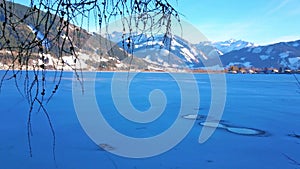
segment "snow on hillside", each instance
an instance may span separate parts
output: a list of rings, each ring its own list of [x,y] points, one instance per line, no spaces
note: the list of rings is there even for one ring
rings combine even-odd
[[[245,67],[252,67],[263,68],[267,67],[271,68],[288,67],[294,69],[300,68],[300,41],[278,43],[264,46],[258,46],[255,44],[247,41],[231,39],[226,41],[214,42],[207,41],[192,45],[179,37],[175,36],[164,39],[162,35],[151,36],[143,35],[137,35],[134,39],[134,55],[139,57],[150,63],[162,66],[162,67],[171,65],[177,67],[184,65],[184,64],[191,68],[203,68],[203,65],[201,61],[210,59],[214,57],[220,57],[224,67],[227,67],[235,65]],[[109,36],[112,41],[118,41],[119,46],[127,46],[122,43],[122,39],[128,42],[127,38],[128,34],[123,35],[122,33],[114,32]],[[168,44],[172,45],[167,49]]]
[[[250,47],[252,47],[257,46],[253,43],[240,40],[230,39],[230,40],[218,42],[213,42],[212,45],[213,46],[222,52],[223,54],[228,53],[235,50],[239,50],[243,48]]]
[[[257,46],[253,43],[240,40],[231,39],[226,41],[212,42],[209,41],[205,42],[201,42],[197,45],[200,46],[210,46],[216,49],[220,55],[222,55],[228,53],[232,51],[238,50],[249,47],[253,47]]]
[[[153,37],[146,35],[142,34],[134,36],[129,40],[128,39],[122,40],[117,44],[121,47],[123,47],[129,52],[133,52],[135,56],[143,59],[148,62],[159,65],[163,66],[167,65],[173,67],[195,67],[199,65],[201,59],[207,59],[207,56],[200,51],[193,45],[183,39],[179,37],[174,35],[166,36],[164,34],[160,34]],[[134,49],[130,44],[134,43]],[[116,33],[112,37],[116,38]]]
[[[233,65],[238,66],[246,67],[267,68],[282,68],[299,69],[300,65],[300,45],[299,47],[300,40],[292,42],[285,42],[274,44],[263,46],[251,47],[245,48],[227,53],[222,56],[221,59],[225,68]]]

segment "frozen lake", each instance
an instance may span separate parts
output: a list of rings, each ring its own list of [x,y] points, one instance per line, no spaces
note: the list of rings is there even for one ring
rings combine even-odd
[[[0,169],[51,169],[55,168],[64,169],[169,169],[226,169],[237,168],[250,169],[259,168],[263,169],[284,168],[289,169],[300,168],[300,90],[293,75],[284,74],[280,75],[263,74],[251,75],[236,75],[226,74],[227,95],[225,109],[221,120],[221,124],[211,137],[203,145],[197,141],[203,125],[203,121],[208,113],[211,102],[211,89],[208,74],[195,74],[196,81],[200,95],[200,107],[190,107],[191,111],[198,111],[199,117],[188,134],[180,143],[170,150],[162,154],[148,158],[127,158],[118,156],[105,151],[104,149],[118,149],[118,147],[110,147],[110,143],[99,145],[95,144],[84,131],[78,120],[73,103],[72,94],[72,73],[65,73],[57,93],[47,105],[47,109],[51,117],[56,134],[56,163],[53,159],[52,148],[52,136],[47,120],[42,112],[33,111],[32,120],[32,145],[33,157],[29,157],[29,152],[27,138],[27,126],[28,106],[26,100],[18,93],[13,81],[5,81],[0,94]],[[119,132],[131,137],[142,138],[155,136],[169,129],[178,114],[181,100],[177,83],[166,73],[140,73],[132,80],[129,89],[129,95],[133,106],[140,111],[145,111],[151,106],[148,100],[149,94],[153,89],[159,89],[164,92],[167,102],[165,109],[161,116],[153,122],[140,124],[132,123],[121,116],[114,105],[111,93],[111,80],[114,73],[98,73],[95,84],[95,90],[97,102],[102,113],[113,128]],[[252,128],[262,133],[255,135],[240,134]],[[230,127],[239,128],[231,133]],[[51,79],[51,72],[46,75]],[[1,77],[4,72],[0,72]],[[128,73],[124,73],[125,78]]]

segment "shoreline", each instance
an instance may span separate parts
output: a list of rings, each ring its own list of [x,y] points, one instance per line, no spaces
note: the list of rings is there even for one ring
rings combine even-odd
[[[193,70],[187,71],[162,71],[157,71],[139,70],[97,70],[79,70],[78,68],[77,73],[83,72],[82,73],[124,73],[178,73],[185,74],[183,73],[202,74],[261,74],[259,75],[266,74],[300,74],[300,70],[296,71],[276,73],[272,72],[268,73],[258,72],[252,73],[248,73],[234,72],[234,73],[226,71],[218,71],[214,70],[210,71],[211,70],[205,71],[191,71]],[[73,73],[76,71],[70,69],[64,70],[45,69],[40,69],[37,71],[41,71],[43,70],[49,72],[60,72],[62,71],[68,73]],[[0,69],[1,72],[6,72],[6,71],[10,72],[15,71],[20,71],[24,72],[25,71],[31,72],[35,71],[32,69],[24,70],[14,69],[16,70],[8,69]]]

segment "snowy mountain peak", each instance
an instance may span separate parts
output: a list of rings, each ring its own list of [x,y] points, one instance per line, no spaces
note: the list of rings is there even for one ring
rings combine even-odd
[[[175,35],[166,36],[163,34],[152,36],[148,36],[143,34],[135,35],[131,34],[130,41],[127,34],[115,32],[110,36],[110,40],[118,41],[118,46],[123,47],[128,51],[132,51],[135,56],[147,62],[160,67],[168,67],[176,68],[183,67],[196,68],[203,67],[203,61],[207,61],[219,56],[222,55],[220,58],[225,68],[231,65],[241,65],[245,67],[249,67],[253,66],[258,68],[271,67],[283,67],[298,68],[300,64],[299,50],[300,46],[300,42],[296,41],[288,43],[281,43],[264,46],[258,46],[253,43],[241,40],[231,39],[225,41],[215,42],[207,41],[196,44],[191,44],[185,40]],[[132,41],[132,44],[127,44]],[[121,39],[120,36],[124,36]]]
[[[253,47],[256,46],[254,43],[248,42],[241,40],[239,40],[231,39],[226,41],[216,42],[212,43],[212,46],[216,48],[223,53],[223,54],[228,53],[235,50],[239,50],[243,48],[249,47]]]
[[[194,68],[203,67],[203,62],[206,62],[207,65],[211,64],[211,59],[219,56],[218,51],[214,48],[210,46],[206,48],[198,48],[197,44],[192,44],[178,35],[162,34],[151,35],[147,34],[138,34],[136,33],[126,34],[118,32],[113,32],[106,36],[112,41],[116,42],[117,45],[122,48],[126,51],[133,54],[136,57],[159,67],[172,68]]]
[[[131,38],[126,38],[117,43],[119,47],[124,47],[128,52],[133,51],[134,55],[150,63],[158,65],[163,65],[169,67],[186,67],[184,66],[192,67],[196,66],[200,61],[198,57],[203,57],[203,59],[208,59],[203,54],[199,53],[195,47],[191,44],[185,40],[175,35],[170,35],[160,34],[153,36],[149,36],[142,34],[137,35],[129,37]],[[115,32],[112,36],[116,38],[117,33]],[[130,42],[135,45],[128,44]]]
[[[200,42],[197,46],[210,46],[216,49],[220,55],[222,55],[228,53],[232,51],[238,50],[249,47],[253,47],[258,46],[253,43],[241,40],[232,39],[228,39],[230,40],[216,42],[212,42],[208,41],[204,42]]]
[[[230,44],[237,42],[237,40],[232,38],[226,41],[224,41],[225,43]],[[240,41],[240,40],[239,39],[239,41]]]

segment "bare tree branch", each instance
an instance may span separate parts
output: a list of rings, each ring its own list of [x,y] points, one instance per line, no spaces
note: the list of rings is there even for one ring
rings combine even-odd
[[[46,110],[45,104],[47,104],[58,90],[62,79],[64,70],[67,68],[73,70],[78,81],[83,85],[81,67],[77,67],[79,62],[78,53],[84,41],[84,36],[90,36],[83,26],[89,30],[91,24],[100,30],[103,28],[109,29],[108,24],[116,19],[121,19],[124,21],[123,28],[124,32],[129,30],[129,36],[123,36],[123,46],[132,47],[132,53],[134,44],[131,40],[135,32],[152,32],[158,28],[162,29],[166,37],[171,33],[171,17],[180,22],[179,14],[167,0],[30,0],[29,8],[25,8],[21,5],[13,3],[14,1],[0,0],[0,63],[8,65],[5,70],[0,82],[0,91],[6,81],[13,80],[18,91],[27,101],[29,106],[28,120],[27,125],[30,155],[32,155],[31,144],[31,115],[37,105],[37,111],[42,111],[45,115],[48,121],[53,137],[53,152],[55,149],[55,134],[50,115]],[[47,80],[47,70],[55,70],[55,76],[53,80]],[[72,56],[75,64],[71,65],[65,62],[63,56]],[[100,59],[103,54],[111,56],[114,52],[100,51]],[[106,41],[107,48],[112,45],[110,42]],[[49,60],[49,55],[52,55],[53,60]],[[146,22],[151,24],[146,27]],[[53,88],[49,90],[49,86]]]

